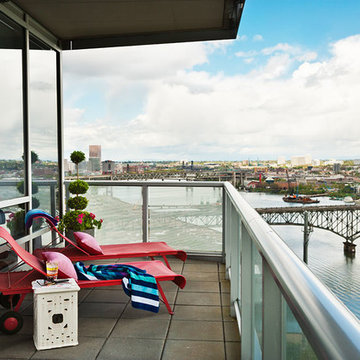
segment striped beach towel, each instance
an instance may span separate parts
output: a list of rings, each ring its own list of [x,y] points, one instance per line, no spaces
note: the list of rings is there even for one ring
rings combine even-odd
[[[74,264],[79,280],[99,280],[122,279],[123,288],[125,292],[131,299],[132,307],[157,313],[159,310],[159,295],[156,280],[152,275],[146,273],[146,271],[130,265],[119,264],[105,265],[90,265],[86,267],[81,261]]]

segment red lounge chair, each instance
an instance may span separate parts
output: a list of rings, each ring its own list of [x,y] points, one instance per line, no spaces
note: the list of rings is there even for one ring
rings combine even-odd
[[[15,272],[0,273],[0,282],[1,304],[7,303],[12,310],[4,314],[0,318],[0,330],[6,333],[10,334],[18,332],[22,326],[22,318],[18,311],[27,293],[32,292],[31,282],[38,279],[47,277],[44,262],[21,247],[4,228],[0,227],[0,237],[7,241],[10,246],[24,262],[32,268],[32,270]],[[181,288],[185,288],[186,280],[182,275],[177,274],[167,267],[161,261],[155,260],[153,261],[143,261],[126,263],[126,265],[131,265],[144,270],[155,277],[160,295],[170,315],[174,313],[173,312],[159,282],[166,281],[172,281]],[[122,282],[121,278],[113,280],[78,280],[77,282],[80,288],[91,288],[95,287],[120,285]]]
[[[122,244],[100,245],[100,246],[104,254],[92,255],[80,247],[73,241],[64,236],[48,218],[51,215],[46,214],[47,217],[42,216],[42,212],[31,218],[33,219],[40,218],[44,218],[52,230],[57,232],[59,236],[65,240],[68,245],[72,245],[72,247],[67,246],[64,248],[54,248],[36,249],[33,254],[42,259],[41,252],[46,251],[59,251],[65,255],[73,261],[82,261],[120,258],[143,257],[149,257],[153,260],[155,256],[162,256],[169,269],[171,269],[170,265],[166,257],[167,255],[171,255],[175,256],[183,261],[187,259],[187,254],[183,251],[174,249],[164,242],[132,243],[126,244]]]

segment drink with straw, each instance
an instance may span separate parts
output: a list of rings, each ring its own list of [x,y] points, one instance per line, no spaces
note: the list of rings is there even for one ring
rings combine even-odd
[[[48,281],[53,283],[56,281],[58,274],[58,263],[56,262],[46,262],[46,267],[47,279]]]

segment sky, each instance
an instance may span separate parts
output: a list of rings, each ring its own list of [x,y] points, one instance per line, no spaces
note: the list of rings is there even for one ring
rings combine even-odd
[[[247,0],[236,40],[231,40],[73,51],[63,53],[65,158],[74,150],[82,150],[88,155],[88,144],[100,144],[102,148],[102,160],[128,161],[177,160],[228,160],[232,161],[252,159],[275,160],[282,155],[289,160],[293,156],[308,154],[317,159],[360,159],[360,0],[276,0]]]

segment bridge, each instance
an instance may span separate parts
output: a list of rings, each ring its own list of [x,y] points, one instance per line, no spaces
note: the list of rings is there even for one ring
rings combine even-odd
[[[306,206],[301,206],[269,208],[258,208],[257,211],[268,224],[273,225],[299,225],[304,226],[304,261],[307,260],[307,245],[310,233],[313,227],[328,230],[344,238],[344,250],[351,253],[355,253],[355,246],[354,242],[360,235],[360,205],[354,205],[319,206]]]

